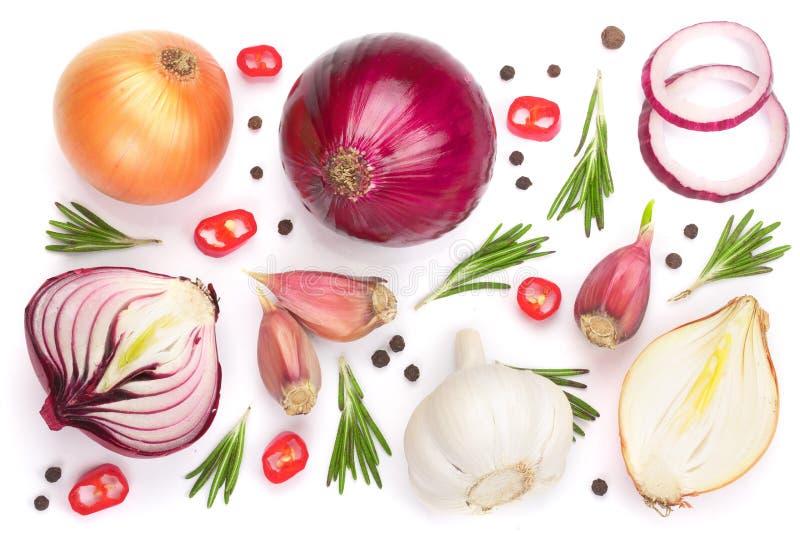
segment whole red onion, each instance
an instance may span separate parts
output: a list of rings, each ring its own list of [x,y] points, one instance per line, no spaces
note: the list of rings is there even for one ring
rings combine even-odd
[[[464,220],[475,206],[490,178],[497,144],[493,116],[481,88],[459,62],[439,46],[419,38],[400,34],[372,35],[344,43],[317,59],[296,81],[285,104],[280,129],[283,166],[310,211],[328,225],[351,236],[395,246],[410,245],[440,236]]]

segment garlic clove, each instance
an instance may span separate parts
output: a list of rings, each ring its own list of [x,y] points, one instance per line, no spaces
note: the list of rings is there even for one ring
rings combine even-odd
[[[397,312],[396,298],[383,279],[376,277],[354,277],[328,272],[298,270],[281,273],[248,273],[252,278],[268,287],[278,300],[280,306],[292,313],[298,321],[315,334],[326,339],[342,342],[352,341],[363,337],[375,329],[394,320]]]
[[[755,464],[769,445],[777,424],[779,399],[776,379],[766,340],[767,316],[753,297],[745,296],[733,300],[717,312],[664,334],[649,345],[634,363],[624,380],[619,409],[620,431],[623,455],[629,472],[637,488],[649,505],[666,515],[674,506],[687,506],[685,497],[717,489],[734,481]]]
[[[284,409],[287,415],[300,415],[309,413],[315,404],[321,384],[321,373],[317,354],[307,334],[292,316],[286,311],[277,307],[263,295],[258,293],[264,311],[259,331],[257,353],[260,375],[267,390]]]

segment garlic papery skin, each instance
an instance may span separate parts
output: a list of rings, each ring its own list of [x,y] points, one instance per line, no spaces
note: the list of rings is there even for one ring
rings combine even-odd
[[[560,480],[572,441],[572,412],[565,394],[549,380],[533,373],[512,369],[497,363],[486,364],[478,332],[472,330],[461,330],[456,341],[458,368],[416,407],[405,430],[404,443],[410,481],[424,502],[434,509],[454,512],[483,513],[519,498],[528,493],[545,489]]]
[[[309,413],[315,404],[321,384],[321,373],[318,357],[308,336],[297,321],[286,311],[276,306],[263,294],[259,293],[259,297],[263,311],[263,315],[259,330],[257,354],[260,374],[265,387],[284,409],[287,415],[300,415]]]
[[[619,407],[620,436],[623,456],[629,473],[637,489],[648,505],[663,515],[668,515],[672,508],[688,506],[685,498],[720,488],[736,480],[755,464],[768,447],[777,426],[779,406],[777,382],[767,343],[768,316],[752,296],[743,296],[732,300],[724,307],[710,315],[679,327],[657,338],[643,351],[627,373],[622,389]]]

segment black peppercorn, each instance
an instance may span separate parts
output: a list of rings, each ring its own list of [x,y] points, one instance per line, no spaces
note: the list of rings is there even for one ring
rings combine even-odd
[[[261,117],[257,116],[252,116],[248,121],[248,128],[252,130],[259,130],[262,126],[262,121]]]
[[[552,78],[556,78],[557,77],[561,74],[561,70],[560,66],[553,64],[552,64],[548,67],[547,72],[548,76]]]
[[[512,165],[517,166],[521,165],[522,164],[524,160],[524,156],[522,152],[518,151],[513,151],[509,156],[509,160]]]
[[[513,79],[515,75],[515,68],[509,65],[506,65],[500,69],[500,78],[505,81]]]
[[[48,482],[52,483],[57,482],[61,478],[62,474],[61,468],[57,467],[49,467],[45,473],[45,478]]]
[[[605,495],[608,489],[607,483],[602,479],[595,479],[591,485],[592,492],[596,495],[601,496]]]
[[[679,254],[675,253],[671,253],[667,255],[665,260],[668,267],[675,269],[679,268],[682,264],[682,258]]]
[[[532,182],[528,177],[524,176],[520,176],[516,181],[516,187],[522,190],[527,190],[532,184]]]
[[[394,335],[391,339],[389,343],[390,349],[394,352],[400,352],[404,350],[405,346],[405,342],[403,337],[399,335]]]
[[[382,368],[388,365],[390,358],[387,352],[381,349],[374,352],[371,358],[372,362],[375,367]]]
[[[261,179],[263,176],[263,169],[259,166],[255,166],[250,170],[250,174],[253,179]]]
[[[623,44],[625,40],[625,36],[622,30],[615,26],[608,26],[601,32],[601,38],[603,46],[609,49],[615,50],[620,48]]]
[[[687,238],[692,239],[696,238],[698,234],[698,226],[695,224],[689,224],[685,226],[684,230],[684,234]]]
[[[404,375],[406,379],[412,382],[416,381],[419,378],[420,374],[419,368],[416,365],[412,364],[407,366],[404,371]]]
[[[279,222],[278,227],[278,231],[280,235],[288,235],[293,229],[293,225],[292,221],[288,219],[284,219]]]
[[[34,498],[34,506],[37,511],[42,511],[46,510],[49,506],[49,499],[46,497],[41,495]]]

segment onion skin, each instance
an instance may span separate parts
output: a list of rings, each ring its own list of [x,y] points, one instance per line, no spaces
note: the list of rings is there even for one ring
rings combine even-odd
[[[653,107],[649,101],[645,100],[639,117],[638,136],[640,144],[640,151],[644,161],[657,179],[674,192],[692,199],[705,200],[721,203],[739,198],[758,188],[774,175],[783,159],[788,141],[789,124],[785,113],[773,93],[769,93],[766,105],[776,105],[783,116],[783,128],[786,133],[781,153],[770,169],[757,181],[748,187],[734,193],[726,194],[719,194],[711,191],[699,190],[685,185],[676,174],[666,168],[662,161],[658,158],[652,145],[652,138],[650,128],[650,119],[653,112]],[[738,67],[723,65],[705,65],[681,71],[666,80],[667,87],[685,75],[703,70],[719,68],[734,69],[754,77],[756,75]]]
[[[212,56],[196,42],[174,33],[153,31],[137,31],[110,36],[90,45],[77,55],[67,67],[59,81],[54,100],[54,121],[58,141],[68,161],[83,178],[100,191],[118,200],[138,204],[160,204],[181,199],[198,189],[213,173],[226,151],[233,125],[232,100],[226,76]],[[182,77],[167,70],[161,60],[164,49],[188,51],[196,61],[193,72]],[[188,73],[192,65],[178,64],[172,68]]]
[[[436,44],[403,34],[380,34],[345,42],[316,60],[295,82],[284,107],[280,130],[281,152],[285,171],[296,186],[306,207],[328,226],[355,237],[392,246],[405,246],[433,239],[453,229],[474,209],[490,178],[496,150],[496,134],[493,116],[482,90],[463,66]]]
[[[167,455],[189,446],[204,434],[213,421],[217,410],[221,380],[221,367],[217,358],[213,328],[218,312],[217,298],[212,285],[205,286],[182,277],[177,278],[136,269],[116,267],[98,267],[71,271],[48,279],[34,295],[25,310],[25,331],[29,356],[36,375],[48,395],[40,413],[51,430],[59,430],[66,426],[73,426],[107,449],[130,457],[153,457]],[[199,420],[187,432],[162,444],[156,440],[140,447],[130,445],[130,436],[119,436],[110,430],[113,426],[117,432],[122,423],[104,424],[99,414],[126,414],[115,404],[134,398],[152,397],[178,390],[193,377],[204,361],[199,362],[188,378],[168,389],[137,395],[124,387],[133,382],[132,378],[150,374],[149,380],[176,375],[184,369],[158,373],[159,367],[131,369],[135,373],[119,380],[110,391],[101,394],[97,391],[116,355],[120,333],[115,330],[123,323],[122,315],[138,303],[159,293],[128,298],[124,289],[115,289],[115,280],[122,277],[133,278],[144,288],[157,287],[170,282],[193,285],[211,311],[209,345],[213,350],[212,388],[205,391],[208,402],[201,415],[191,405],[188,416]],[[43,312],[60,313],[61,310],[74,311],[71,339],[69,345],[71,351],[85,349],[87,358],[91,358],[93,349],[83,342],[95,335],[105,337],[102,359],[94,368],[86,358],[82,366],[73,355],[70,373],[82,373],[69,379],[62,354],[57,353],[59,360],[41,344],[41,336],[53,336],[53,343],[59,344],[57,332],[49,333],[42,328],[46,323]],[[104,284],[91,288],[91,297],[80,302],[77,312],[69,307],[69,299],[88,285],[73,288],[66,300],[62,299],[54,312],[47,309],[59,290],[78,280],[90,280],[91,277],[105,277]],[[81,322],[82,326],[90,328],[83,335],[76,325],[82,318],[82,307],[93,307],[92,299],[108,298],[100,304],[101,311],[89,323]],[[184,398],[160,411],[138,411],[138,415],[152,416],[154,424],[159,413],[168,410],[178,410]],[[101,313],[111,313],[109,329],[104,336],[102,329],[106,322],[99,319]],[[115,296],[121,298],[114,308],[102,310]],[[195,396],[199,383],[187,393]],[[198,347],[199,338],[187,341]],[[145,432],[158,432],[158,428],[151,427]]]

